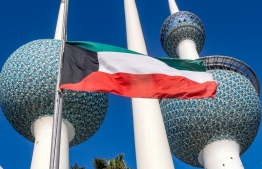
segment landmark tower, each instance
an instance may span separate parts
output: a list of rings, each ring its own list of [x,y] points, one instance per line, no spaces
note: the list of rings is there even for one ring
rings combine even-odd
[[[0,76],[0,103],[5,116],[15,130],[27,139],[35,143],[31,165],[31,169],[45,169],[49,168],[54,108],[55,96],[55,89],[58,70],[58,63],[60,54],[62,31],[62,25],[64,21],[67,9],[66,1],[61,0],[60,9],[56,28],[55,39],[43,39],[30,42],[17,49],[7,60],[2,69]],[[107,94],[103,93],[63,91],[63,107],[61,136],[60,153],[60,160],[59,169],[69,169],[69,147],[77,145],[91,137],[98,129],[102,123],[105,117],[107,108]]]
[[[240,169],[244,168],[240,159],[240,155],[244,153],[252,143],[257,133],[260,124],[261,110],[259,98],[260,90],[258,80],[253,70],[245,63],[237,59],[225,56],[211,56],[199,58],[198,54],[201,50],[204,44],[205,38],[205,30],[201,21],[195,14],[185,11],[178,11],[176,4],[173,0],[169,0],[171,14],[164,23],[161,29],[160,41],[165,52],[171,57],[177,57],[185,59],[198,59],[203,60],[207,67],[208,71],[212,73],[213,77],[218,83],[217,93],[215,98],[198,99],[191,99],[187,100],[181,99],[164,99],[160,100],[160,104],[164,120],[168,138],[172,154],[182,161],[193,166],[202,167],[206,169]]]
[[[162,116],[158,99],[132,98],[132,102],[134,130],[135,143],[136,155],[137,169],[158,169],[162,168],[169,169],[174,169],[174,165],[172,159],[164,124]],[[141,27],[138,12],[136,6],[135,0],[124,0],[125,13],[126,25],[127,39],[128,49],[142,53],[147,55],[147,51],[142,30]]]

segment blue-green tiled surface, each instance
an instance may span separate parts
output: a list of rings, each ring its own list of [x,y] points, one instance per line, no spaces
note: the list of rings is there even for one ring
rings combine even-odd
[[[56,80],[58,69],[58,60],[60,53],[60,41],[52,39],[44,39],[30,42],[16,50],[9,58],[3,66],[0,76],[0,103],[3,111],[10,124],[22,135],[30,141],[34,141],[34,138],[31,133],[30,128],[31,124],[40,117],[53,115],[54,105],[54,92],[56,84]],[[68,120],[74,126],[76,133],[75,138],[70,143],[71,146],[77,145],[91,137],[98,129],[102,123],[105,117],[107,109],[108,97],[106,93],[82,92],[65,91],[63,107],[63,118]]]
[[[179,43],[184,40],[187,39],[193,40],[195,42],[197,51],[200,52],[202,49],[204,44],[205,38],[205,30],[203,25],[200,19],[194,14],[190,12],[184,11],[180,11],[169,16],[165,21],[162,26],[160,33],[160,41],[163,48],[166,53],[171,57],[178,57],[177,52],[176,54],[176,49]]]
[[[201,167],[198,161],[198,154],[205,146],[213,141],[227,139],[237,141],[241,148],[241,154],[244,153],[253,141],[257,133],[260,124],[261,110],[259,98],[255,89],[248,79],[241,75],[235,72],[224,70],[211,70],[214,78],[218,83],[218,87],[216,96],[214,99],[210,98],[202,99],[162,99],[160,104],[164,120],[170,146],[172,154],[182,161],[191,165]]]

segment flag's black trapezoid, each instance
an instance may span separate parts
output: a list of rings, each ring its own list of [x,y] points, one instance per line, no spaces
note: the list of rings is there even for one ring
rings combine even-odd
[[[99,66],[97,54],[96,52],[88,50],[72,45],[65,43],[63,58],[62,62],[61,75],[60,85],[64,84],[68,84],[77,83],[81,81],[86,77],[93,72],[98,71]]]

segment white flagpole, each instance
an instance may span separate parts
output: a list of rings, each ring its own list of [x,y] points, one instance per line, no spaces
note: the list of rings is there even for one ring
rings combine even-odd
[[[64,50],[64,46],[66,38],[67,15],[68,13],[68,0],[61,0],[59,15],[56,28],[55,39],[59,39],[59,35],[60,37],[61,43],[60,56],[58,66],[57,85],[56,83],[55,97],[54,116],[53,120],[52,139],[51,145],[50,160],[50,169],[59,169],[60,150],[61,136],[62,116],[62,103],[63,99],[62,96],[62,92],[59,88],[59,87],[61,75],[60,69],[61,71],[61,64]]]

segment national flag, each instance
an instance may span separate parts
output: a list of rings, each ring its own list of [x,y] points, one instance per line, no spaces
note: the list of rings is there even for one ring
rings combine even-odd
[[[215,97],[217,83],[212,79],[212,75],[206,72],[206,68],[202,61],[196,60],[187,60],[164,58],[158,58],[146,56],[136,52],[119,47],[91,42],[65,42],[64,53],[62,63],[60,89],[64,89],[80,91],[108,92],[119,95],[135,98],[198,98]]]

